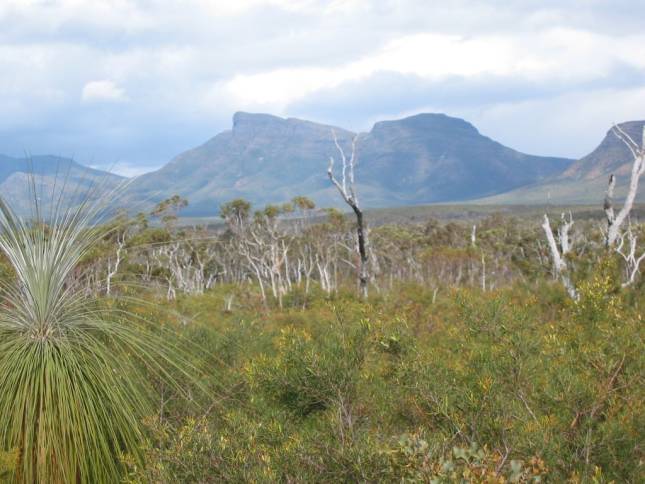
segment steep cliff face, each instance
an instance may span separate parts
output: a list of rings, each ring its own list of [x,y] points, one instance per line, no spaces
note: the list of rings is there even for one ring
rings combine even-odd
[[[179,155],[159,170],[142,176],[132,184],[131,195],[136,199],[148,198],[158,200],[177,193],[191,201],[186,213],[215,214],[222,202],[238,197],[247,198],[256,204],[285,201],[299,194],[313,194],[327,189],[326,169],[328,160],[335,150],[331,133],[332,127],[295,119],[286,119],[264,114],[236,113],[233,119],[233,128],[217,135],[202,145]],[[340,128],[333,128],[344,144],[348,143],[353,134]]]

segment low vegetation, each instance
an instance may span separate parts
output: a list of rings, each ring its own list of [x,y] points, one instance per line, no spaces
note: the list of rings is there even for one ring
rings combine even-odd
[[[226,287],[220,287],[199,296],[181,296],[171,306],[187,321],[176,328],[217,356],[218,363],[210,370],[209,383],[214,390],[212,398],[203,400],[200,412],[188,413],[180,404],[149,420],[150,436],[146,469],[132,469],[132,481],[197,482],[245,481],[328,482],[453,482],[460,479],[470,482],[589,482],[638,482],[642,476],[643,405],[642,298],[636,294],[619,294],[607,275],[593,278],[581,286],[581,301],[572,303],[562,289],[549,285],[508,287],[484,292],[479,288],[453,288],[438,296],[416,283],[394,287],[387,295],[363,301],[351,291],[340,291],[330,296],[317,290],[303,310],[296,298],[285,300],[283,308],[265,309],[257,292],[245,293],[245,302],[226,312]]]
[[[17,482],[580,482],[639,482],[643,479],[644,404],[643,365],[643,281],[622,288],[621,258],[605,249],[598,221],[578,219],[570,236],[580,249],[567,260],[578,297],[574,301],[554,276],[539,217],[488,216],[473,223],[431,220],[374,227],[369,233],[370,293],[365,299],[358,289],[354,226],[337,211],[318,212],[306,198],[253,213],[251,205],[239,199],[223,207],[224,228],[179,227],[175,216],[184,203],[178,197],[158,206],[153,215],[163,223],[149,223],[149,216],[121,217],[99,229],[85,227],[77,234],[94,234],[63,263],[67,273],[49,273],[47,281],[65,295],[45,300],[69,312],[36,321],[51,323],[53,333],[42,336],[23,295],[33,287],[16,255],[38,240],[43,254],[55,254],[56,224],[21,226],[23,240],[3,241],[2,277],[5,293],[0,354],[1,476]],[[13,234],[13,221],[7,211],[4,234]],[[13,317],[17,307],[25,307],[24,320]]]

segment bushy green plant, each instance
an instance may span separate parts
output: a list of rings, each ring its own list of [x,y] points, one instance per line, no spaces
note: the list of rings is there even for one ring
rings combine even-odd
[[[469,483],[473,482],[482,483],[533,483],[542,482],[548,471],[543,461],[537,457],[533,457],[527,462],[519,460],[508,460],[506,456],[499,453],[492,453],[485,448],[481,448],[474,444],[467,447],[454,447],[445,455],[437,454],[419,434],[404,434],[399,439],[396,446],[389,451],[390,461],[390,471],[393,475],[400,476],[402,482],[429,482],[433,484],[448,483]]]
[[[337,327],[336,331],[329,331],[326,336],[315,342],[307,332],[286,328],[281,333],[276,342],[278,353],[276,357],[262,359],[250,367],[251,376],[267,393],[271,397],[298,415],[306,416],[313,412],[326,409],[339,400],[351,398],[365,353],[367,325],[362,323],[358,328],[352,327],[349,331]]]
[[[140,418],[150,412],[149,376],[168,377],[165,367],[177,365],[172,351],[167,351],[160,339],[142,323],[133,322],[127,312],[115,310],[112,302],[88,298],[84,292],[83,280],[77,273],[81,259],[104,235],[104,228],[93,224],[106,206],[102,202],[84,202],[74,208],[55,211],[45,220],[36,201],[33,219],[26,220],[16,215],[9,205],[0,198],[0,248],[15,273],[15,279],[3,285],[3,298],[0,315],[0,451],[17,453],[11,479],[18,482],[41,483],[74,482],[118,482],[124,469],[117,456],[125,452],[141,463],[144,434]]]
[[[199,480],[215,482],[433,482],[534,482],[540,479],[550,482],[639,482],[642,473],[643,399],[642,318],[638,304],[628,302],[610,286],[598,291],[593,280],[578,305],[568,300],[562,288],[546,283],[484,292],[474,289],[447,290],[433,303],[433,289],[411,284],[396,287],[382,297],[362,302],[351,292],[340,292],[337,296],[311,293],[307,306],[265,310],[245,304],[228,313],[221,303],[229,288],[218,288],[201,296],[183,297],[172,304],[186,321],[184,331],[223,361],[215,365],[195,355],[195,364],[210,374],[209,386],[217,389],[208,414],[197,419],[180,403],[174,404],[145,450],[149,466],[169,472],[166,481]],[[591,319],[586,316],[597,311],[603,314]]]
[[[124,480],[130,483],[161,482],[207,482],[212,481],[216,474],[220,463],[216,453],[218,442],[216,437],[209,428],[208,421],[204,418],[187,418],[178,428],[174,428],[168,422],[150,418],[145,420],[146,427],[149,437],[143,449],[145,454],[146,465],[142,466],[129,456],[123,456],[123,463],[128,467],[128,472]]]

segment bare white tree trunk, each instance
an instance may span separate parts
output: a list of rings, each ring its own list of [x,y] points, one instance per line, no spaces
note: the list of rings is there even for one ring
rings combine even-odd
[[[545,214],[542,226],[545,232],[552,259],[554,275],[561,280],[570,297],[576,301],[579,297],[576,289],[567,273],[568,269],[566,261],[564,257],[570,251],[570,247],[568,235],[573,222],[571,215],[569,221],[567,221],[564,214],[562,214],[563,223],[558,232],[560,247],[558,247],[547,213]]]
[[[482,291],[485,292],[486,290],[486,263],[484,254],[482,253],[481,257],[482,271]]]
[[[224,307],[225,312],[229,313],[232,312],[232,308],[234,297],[233,293],[229,295],[225,296],[224,301],[225,302]]]
[[[628,148],[634,157],[632,167],[627,195],[624,203],[617,215],[614,214],[613,201],[613,194],[616,182],[616,177],[612,174],[610,178],[605,201],[605,212],[607,216],[608,227],[606,239],[606,243],[607,247],[613,247],[619,236],[622,225],[628,217],[632,209],[637,194],[639,181],[641,176],[645,170],[645,149],[643,146],[645,143],[645,128],[644,126],[640,145],[618,126],[614,126],[612,131]]]
[[[171,276],[166,278],[168,285],[167,296],[167,300],[170,301],[176,299],[176,292],[173,286],[172,278]]]
[[[339,152],[342,162],[342,172],[341,183],[336,179],[333,172],[334,162],[334,158],[330,157],[328,172],[328,176],[330,180],[336,187],[346,203],[351,207],[356,217],[356,225],[358,253],[360,258],[358,275],[360,291],[363,298],[367,298],[369,278],[368,264],[369,260],[367,248],[367,235],[364,222],[363,213],[359,206],[358,199],[355,192],[355,175],[357,135],[353,138],[351,156],[348,160],[336,136],[335,131],[332,130],[333,137],[335,145]]]
[[[612,173],[610,177],[604,203],[604,208],[607,220],[606,247],[611,249],[622,257],[625,265],[625,279],[621,287],[631,286],[640,272],[640,264],[645,258],[645,252],[637,258],[637,237],[633,232],[630,222],[626,230],[622,229],[624,222],[629,219],[637,194],[639,181],[645,170],[645,125],[643,129],[640,145],[635,141],[620,127],[615,125],[612,131],[627,147],[634,157],[627,194],[623,205],[619,212],[615,214],[613,203],[613,197],[616,184],[616,178]]]
[[[626,280],[622,283],[622,287],[627,287],[631,285],[635,282],[637,276],[640,272],[640,264],[645,258],[645,251],[638,257],[636,256],[637,248],[637,236],[634,234],[630,225],[625,233],[620,234],[618,240],[615,250],[623,259],[625,264]],[[627,239],[628,248],[625,247],[625,239]]]
[[[125,233],[117,237],[117,245],[114,263],[112,265],[111,259],[108,259],[108,272],[106,280],[106,294],[109,296],[111,293],[111,282],[113,277],[117,274],[119,266],[122,260],[122,252],[125,245]]]

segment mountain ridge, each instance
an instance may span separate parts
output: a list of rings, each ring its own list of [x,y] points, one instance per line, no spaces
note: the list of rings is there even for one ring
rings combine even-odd
[[[609,175],[614,174],[617,178],[615,196],[619,198],[625,196],[628,181],[633,161],[633,155],[627,147],[616,135],[613,127],[607,131],[605,136],[594,150],[574,162],[560,174],[544,182],[525,186],[508,192],[479,200],[477,202],[496,204],[520,204],[565,203],[578,204],[597,203],[601,204],[608,184]],[[625,132],[641,146],[643,142],[643,131],[645,127],[645,120],[634,120],[618,123],[618,127]],[[637,195],[637,200],[645,203],[645,192],[641,189]]]
[[[577,160],[524,154],[483,135],[471,122],[441,113],[420,113],[400,119],[375,122],[371,130],[359,134],[357,146],[357,192],[363,206],[370,208],[461,202],[492,204],[594,203],[602,198],[610,172],[620,179],[616,194],[620,198],[622,187],[631,170],[631,153],[611,129],[591,153]],[[122,201],[132,206],[147,207],[176,193],[190,200],[186,215],[216,215],[220,204],[235,198],[246,198],[256,206],[287,201],[297,195],[305,195],[315,200],[319,206],[342,206],[342,202],[327,178],[328,159],[339,155],[332,136],[333,129],[344,151],[349,152],[354,132],[338,127],[292,117],[285,118],[265,113],[240,112],[234,114],[231,128],[217,134],[198,146],[180,153],[159,169],[139,176],[131,181]],[[46,155],[22,158],[0,155],[0,188],[4,196],[16,200],[19,207],[28,205],[28,174],[36,175],[40,183],[52,189],[65,173],[76,189],[82,190],[102,179],[111,187],[125,178],[82,165],[70,159]],[[617,125],[634,139],[641,139],[645,121],[627,121]]]
[[[284,202],[297,195],[307,195],[323,206],[338,206],[342,203],[327,179],[326,172],[329,156],[339,157],[330,132],[334,130],[341,146],[348,152],[354,132],[343,128],[290,117],[284,118],[268,114],[238,112],[233,115],[232,127],[214,136],[199,146],[179,154],[158,170],[138,177],[130,188],[130,199],[137,201],[147,198],[157,201],[176,193],[189,199],[189,206],[185,213],[193,215],[214,214],[221,203],[234,198],[247,198],[256,205]],[[467,200],[505,191],[540,180],[564,170],[573,160],[564,158],[527,155],[507,147],[483,135],[470,123],[462,119],[436,113],[421,113],[401,119],[377,122],[369,132],[360,134],[357,146],[357,180],[359,197],[365,206],[378,207]]]
[[[101,193],[93,193],[94,188],[100,191],[111,190],[127,178],[101,170],[85,166],[69,158],[60,157],[51,155],[38,155],[22,158],[0,155],[0,193],[18,213],[30,213],[34,206],[34,197],[38,198],[41,208],[46,207],[62,196],[63,201],[72,205],[78,203],[88,196],[97,196]],[[34,187],[37,193],[33,193]]]

